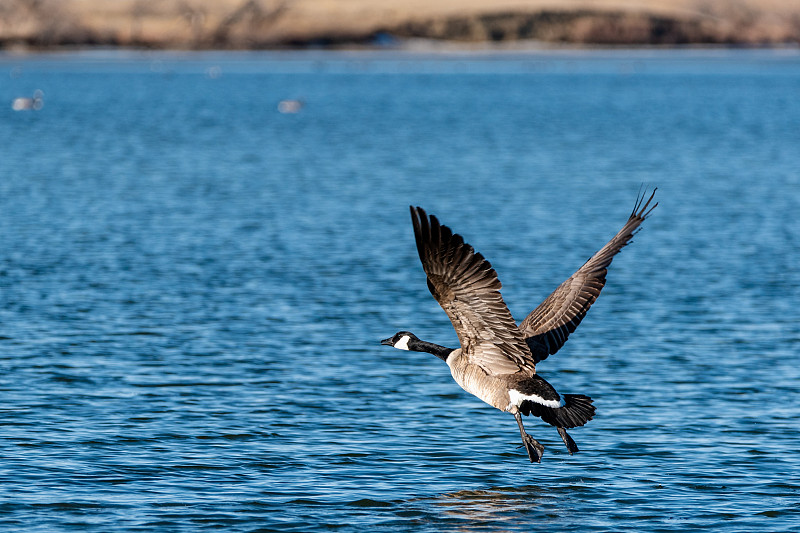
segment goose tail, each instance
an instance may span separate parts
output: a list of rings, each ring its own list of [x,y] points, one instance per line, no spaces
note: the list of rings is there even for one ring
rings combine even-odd
[[[575,394],[562,394],[563,401],[563,405],[559,407],[552,407],[529,401],[524,402],[520,409],[525,415],[529,414],[542,418],[545,422],[558,428],[571,428],[583,426],[594,417],[596,409],[591,398],[585,395]]]

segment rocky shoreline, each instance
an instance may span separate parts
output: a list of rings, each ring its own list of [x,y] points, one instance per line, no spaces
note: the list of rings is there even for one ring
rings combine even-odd
[[[495,42],[525,40],[534,40],[549,43],[566,43],[592,45],[679,45],[690,44],[757,45],[800,43],[800,19],[793,31],[770,31],[766,29],[754,30],[745,20],[735,24],[721,24],[716,20],[705,20],[701,18],[680,18],[644,13],[630,13],[618,11],[542,11],[534,13],[491,13],[466,17],[454,17],[442,20],[413,21],[384,30],[389,34],[401,37],[413,37],[457,41],[490,41]]]
[[[700,45],[767,46],[800,44],[800,6],[778,13],[758,10],[744,2],[693,10],[547,9],[491,9],[406,13],[374,9],[339,13],[334,9],[316,14],[308,7],[285,0],[267,0],[223,1],[213,4],[206,0],[166,1],[154,8],[151,3],[136,0],[116,2],[116,11],[90,10],[90,0],[4,0],[0,6],[0,48],[44,49],[67,46],[112,46],[163,49],[270,49],[330,46],[391,46],[410,38],[462,43],[502,43],[532,41],[543,43],[589,45]]]

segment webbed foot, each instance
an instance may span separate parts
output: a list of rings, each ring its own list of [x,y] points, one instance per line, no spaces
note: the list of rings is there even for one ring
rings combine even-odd
[[[522,438],[523,444],[528,454],[531,463],[540,463],[544,450],[544,446],[535,439],[529,435],[530,434],[525,433]]]
[[[578,447],[574,441],[567,433],[565,429],[561,427],[557,427],[559,434],[568,450],[570,455],[579,451]]]

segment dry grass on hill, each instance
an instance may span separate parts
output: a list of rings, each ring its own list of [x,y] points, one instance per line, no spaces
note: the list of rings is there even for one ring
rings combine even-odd
[[[800,43],[800,3],[795,0],[245,0],[67,0],[0,0],[0,45],[11,46],[17,44],[40,47],[69,44],[88,45],[94,44],[181,48],[264,48],[290,45],[368,43],[377,34],[473,42],[532,39],[547,42],[601,44],[652,44],[707,43],[763,44]]]

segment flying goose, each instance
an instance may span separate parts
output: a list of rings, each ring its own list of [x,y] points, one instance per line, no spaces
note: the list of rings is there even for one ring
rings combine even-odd
[[[556,427],[570,454],[580,451],[565,429],[582,426],[594,417],[595,407],[590,397],[576,394],[559,394],[550,383],[536,374],[536,364],[559,350],[582,320],[604,286],[608,267],[617,253],[630,242],[640,225],[658,204],[650,206],[655,194],[655,189],[645,203],[645,195],[638,196],[632,213],[620,231],[569,278],[565,281],[517,326],[499,291],[501,284],[491,264],[459,235],[419,207],[410,207],[417,247],[430,291],[449,317],[458,335],[461,348],[453,349],[421,340],[409,331],[401,331],[380,343],[399,349],[431,353],[446,362],[454,379],[462,388],[495,408],[511,413],[516,419],[524,446],[531,462],[540,462],[544,447],[524,430],[521,415],[533,415]]]

